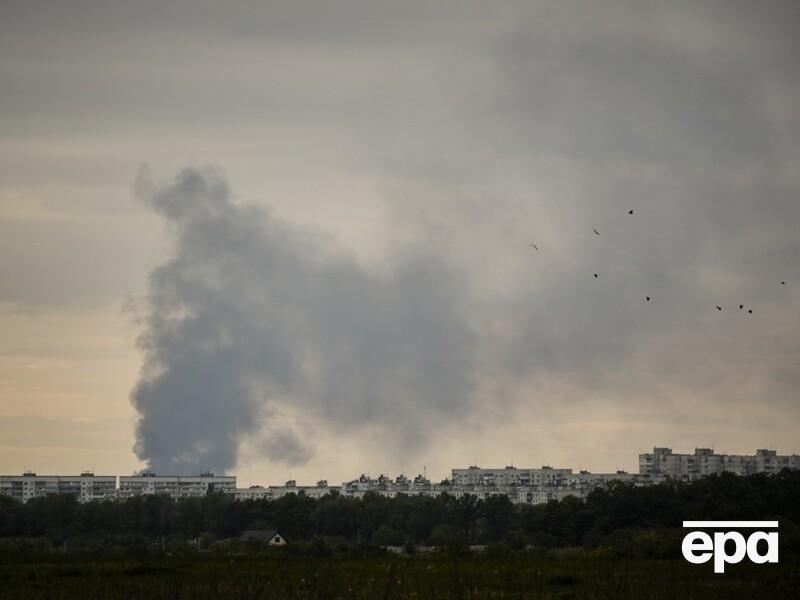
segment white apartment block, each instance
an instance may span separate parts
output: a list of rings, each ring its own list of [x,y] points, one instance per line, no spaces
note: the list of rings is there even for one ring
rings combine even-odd
[[[234,498],[239,501],[256,500],[266,500],[273,499],[269,488],[259,485],[254,485],[247,488],[236,488],[234,494]]]
[[[302,496],[318,499],[335,491],[337,492],[341,489],[336,486],[329,486],[327,480],[323,480],[317,481],[315,485],[304,486],[302,485],[298,486],[295,480],[289,480],[282,486],[269,486],[271,498],[277,499],[289,494],[304,495]]]
[[[655,447],[652,453],[639,454],[639,472],[641,476],[658,477],[668,477],[677,479],[690,480],[717,473],[729,472],[738,475],[747,475],[759,473],[776,473],[785,468],[800,469],[800,455],[778,455],[776,450],[758,449],[754,455],[738,455],[716,454],[709,448],[696,448],[694,454],[674,454],[671,448]]]
[[[400,475],[394,479],[382,474],[377,479],[373,479],[363,474],[358,479],[343,483],[339,492],[344,496],[352,498],[363,498],[366,493],[373,492],[388,497],[395,497],[399,495],[426,496],[434,496],[440,493],[430,481],[421,474],[410,479],[404,475]]]
[[[280,498],[289,494],[294,494],[317,499],[334,492],[340,492],[339,486],[329,486],[326,480],[317,481],[315,485],[297,485],[296,480],[289,480],[282,486],[252,486],[248,488],[237,488],[234,495],[236,500],[262,500],[266,499],[273,500]]]
[[[26,472],[21,475],[0,475],[0,494],[10,496],[24,503],[31,499],[58,494],[70,494],[76,496],[80,502],[88,502],[96,500],[111,500],[116,498],[116,488],[117,480],[116,476],[97,476],[88,470],[79,475],[69,476],[47,475],[38,475],[32,472]]]
[[[236,488],[236,477],[203,473],[197,476],[166,476],[145,472],[136,475],[119,477],[119,487],[115,476],[96,476],[89,471],[77,476],[40,476],[30,472],[20,475],[0,476],[0,494],[11,496],[23,502],[52,494],[74,494],[82,503],[94,500],[124,499],[145,495],[164,494],[176,499],[198,497],[217,492],[229,494],[237,500],[275,500],[290,494],[319,499],[334,492],[349,498],[362,498],[369,492],[392,498],[403,495],[435,497],[443,493],[459,498],[470,495],[482,501],[497,496],[504,496],[519,504],[541,504],[571,496],[584,498],[595,489],[608,487],[612,482],[621,482],[638,486],[653,485],[669,478],[691,480],[716,473],[728,472],[739,475],[762,473],[776,473],[785,468],[800,469],[800,455],[778,455],[775,450],[758,449],[754,455],[715,454],[710,448],[697,448],[693,454],[676,454],[670,448],[656,447],[653,452],[639,455],[639,474],[631,474],[621,471],[613,473],[594,473],[544,466],[540,468],[482,468],[475,466],[453,469],[451,478],[435,485],[422,474],[411,479],[403,475],[392,478],[382,474],[375,479],[363,474],[358,479],[344,482],[339,486],[329,486],[326,480],[317,481],[315,485],[298,485],[293,479],[279,486],[252,486],[248,488]]]
[[[449,493],[458,497],[471,493],[481,500],[496,495],[505,495],[514,503],[542,504],[552,500],[557,500],[570,495],[582,498],[596,488],[605,487],[612,481],[619,481],[639,484],[638,476],[621,471],[614,473],[592,473],[585,471],[574,473],[572,469],[554,468],[547,466],[539,468],[521,468],[510,466],[502,468],[483,468],[472,466],[465,469],[453,469]]]
[[[125,499],[145,495],[155,495],[164,494],[176,499],[181,498],[200,497],[219,492],[235,495],[236,489],[236,476],[217,476],[211,473],[203,473],[197,476],[169,476],[157,475],[151,472],[143,472],[136,475],[119,477],[119,499]]]
[[[554,486],[563,485],[567,477],[572,475],[572,469],[557,469],[547,466],[535,469],[526,469],[509,466],[501,469],[497,468],[482,468],[471,465],[468,469],[452,469],[452,482],[458,486],[466,485],[479,486]]]
[[[626,473],[604,474],[593,475],[584,471],[575,475],[571,469],[555,469],[548,467],[537,469],[519,469],[512,467],[500,469],[483,469],[475,466],[464,469],[454,469],[452,479],[438,484],[433,484],[421,474],[411,480],[402,474],[393,480],[382,474],[376,480],[362,474],[358,479],[342,484],[341,493],[344,497],[361,498],[369,492],[388,497],[402,495],[435,497],[444,493],[457,498],[472,496],[479,500],[500,496],[508,497],[513,503],[542,504],[569,496],[585,497],[591,490],[607,485],[609,481],[618,480],[633,481],[635,476]]]

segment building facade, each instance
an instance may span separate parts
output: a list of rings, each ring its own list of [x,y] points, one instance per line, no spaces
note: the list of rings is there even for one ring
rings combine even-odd
[[[605,487],[612,481],[619,481],[638,484],[638,476],[621,471],[614,473],[591,473],[587,471],[574,472],[570,469],[545,466],[538,468],[522,468],[507,466],[501,469],[472,466],[465,469],[453,469],[449,489],[441,489],[457,497],[469,494],[481,499],[497,495],[507,496],[513,503],[528,504],[542,504],[569,496],[584,498],[594,489]]]
[[[266,487],[259,485],[254,485],[247,488],[236,488],[234,494],[235,500],[243,501],[252,500],[263,500],[272,499],[271,493],[268,487]]]
[[[169,476],[157,475],[151,472],[143,472],[136,475],[119,477],[119,499],[125,499],[138,496],[163,494],[175,498],[201,497],[213,493],[222,493],[235,495],[236,489],[236,476],[218,476],[211,473],[203,473],[197,476]]]
[[[684,454],[674,453],[671,448],[655,447],[652,453],[639,454],[639,472],[641,476],[662,477],[685,480],[693,480],[704,476],[726,472],[738,475],[749,475],[759,473],[776,473],[785,468],[800,469],[800,455],[778,455],[776,450],[758,449],[754,455],[738,455],[716,454],[711,448],[696,448],[693,454]]]
[[[38,475],[32,472],[26,472],[21,475],[0,475],[0,494],[10,496],[24,503],[32,499],[58,494],[68,494],[76,496],[80,502],[88,502],[98,500],[111,500],[116,498],[116,492],[117,480],[116,476],[98,476],[89,471],[85,471],[79,475],[70,476],[48,475]]]
[[[281,486],[252,486],[248,488],[236,488],[234,497],[238,500],[260,500],[267,499],[274,500],[290,494],[301,495],[317,499],[332,493],[339,493],[341,488],[337,486],[329,486],[326,480],[317,481],[315,485],[297,485],[296,480],[290,480]]]
[[[353,498],[363,498],[367,493],[372,492],[387,497],[395,497],[399,495],[421,496],[434,496],[438,494],[436,487],[424,475],[420,474],[411,479],[402,474],[393,479],[383,473],[375,479],[363,474],[357,479],[342,483],[340,492],[343,496]]]
[[[670,479],[690,481],[704,476],[726,472],[741,475],[760,473],[776,473],[785,468],[800,469],[800,455],[778,455],[775,450],[760,449],[753,455],[737,455],[717,454],[711,448],[698,448],[691,454],[674,453],[671,448],[655,447],[652,453],[639,454],[639,474],[632,474],[621,471],[610,473],[597,473],[545,466],[538,468],[523,468],[508,466],[501,468],[483,468],[476,466],[452,469],[451,477],[435,485],[421,473],[412,479],[402,474],[394,478],[382,474],[375,478],[365,475],[337,486],[330,486],[326,480],[317,481],[315,485],[299,485],[292,479],[279,486],[252,486],[248,488],[236,488],[236,476],[217,476],[209,472],[194,476],[164,476],[149,472],[128,476],[116,476],[97,476],[88,471],[76,476],[40,475],[31,472],[0,476],[0,493],[24,501],[53,494],[72,494],[82,502],[97,500],[126,499],[144,495],[164,494],[176,499],[206,496],[211,493],[231,494],[236,500],[276,500],[291,493],[317,499],[335,493],[350,498],[362,498],[369,492],[392,498],[402,495],[434,497],[444,493],[458,498],[470,496],[483,500],[496,496],[504,496],[518,504],[541,504],[571,496],[584,498],[593,491],[619,482],[637,486],[651,485]]]

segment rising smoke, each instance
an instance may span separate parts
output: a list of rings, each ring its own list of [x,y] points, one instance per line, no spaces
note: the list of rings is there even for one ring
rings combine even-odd
[[[139,342],[144,358],[140,377],[132,393],[132,402],[139,414],[135,452],[158,472],[189,473],[208,468],[220,472],[235,466],[240,442],[249,435],[261,438],[260,449],[272,460],[301,465],[314,451],[297,436],[296,422],[277,415],[299,415],[337,428],[368,427],[380,430],[391,447],[423,449],[431,424],[469,410],[471,384],[473,335],[459,311],[459,279],[453,270],[431,256],[407,257],[393,265],[388,275],[370,274],[353,258],[327,246],[322,235],[279,221],[258,207],[235,202],[224,180],[212,170],[186,169],[170,185],[158,186],[142,171],[136,184],[137,196],[166,220],[175,242],[171,258],[151,272],[144,318],[145,328]]]

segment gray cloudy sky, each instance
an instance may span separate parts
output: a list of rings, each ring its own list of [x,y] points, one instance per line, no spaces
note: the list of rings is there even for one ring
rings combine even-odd
[[[129,471],[149,463],[162,470],[231,469],[246,483],[327,477],[335,481],[366,472],[427,470],[436,476],[469,463],[636,469],[636,454],[656,444],[743,452],[766,446],[800,451],[800,5],[796,2],[231,2],[32,2],[0,2],[0,469]]]

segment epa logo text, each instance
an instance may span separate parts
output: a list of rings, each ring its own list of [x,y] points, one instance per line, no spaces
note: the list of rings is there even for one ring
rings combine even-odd
[[[686,560],[694,564],[706,563],[713,558],[715,573],[724,573],[726,564],[737,564],[747,557],[753,564],[778,563],[778,531],[767,532],[762,529],[777,529],[778,521],[683,521],[684,528],[713,530],[713,538],[710,532],[702,531],[692,531],[685,536],[682,543],[682,552]],[[760,529],[746,536],[738,531],[719,531],[733,529]]]

